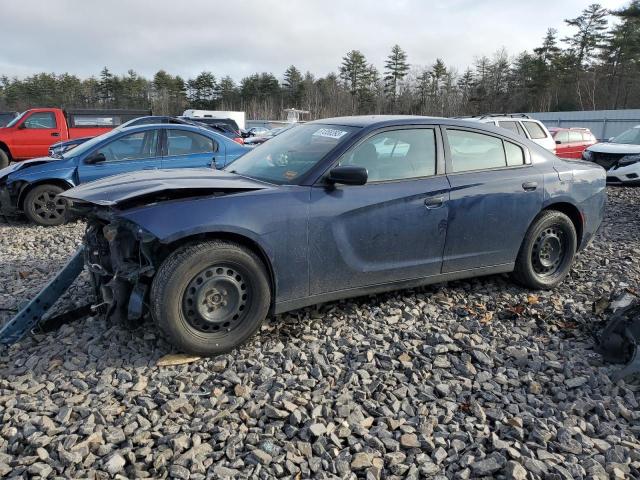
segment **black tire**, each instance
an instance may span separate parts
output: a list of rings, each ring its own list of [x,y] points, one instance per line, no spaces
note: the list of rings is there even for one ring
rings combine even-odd
[[[0,169],[2,169],[8,166],[10,162],[9,156],[8,155],[4,150],[0,149]]]
[[[168,256],[160,267],[152,283],[150,294],[150,310],[155,322],[171,343],[184,352],[200,355],[214,355],[228,352],[247,341],[257,331],[268,314],[271,298],[270,282],[265,266],[255,253],[241,245],[231,242],[215,240],[187,245],[178,249]]]
[[[517,257],[513,276],[516,281],[526,287],[537,289],[550,289],[558,285],[566,276],[569,272],[577,249],[577,235],[574,225],[567,215],[557,211],[548,210],[540,213],[530,226],[526,234]]]
[[[65,190],[57,185],[43,184],[35,187],[27,193],[24,201],[23,210],[28,219],[37,224],[45,226],[54,226],[63,224],[68,220],[69,212],[68,213],[69,201],[56,196]]]

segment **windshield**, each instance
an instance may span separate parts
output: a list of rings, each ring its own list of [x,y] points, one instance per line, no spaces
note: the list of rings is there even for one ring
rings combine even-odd
[[[636,127],[628,130],[610,140],[610,143],[629,144],[636,144],[640,145],[640,127]]]
[[[102,135],[97,136],[67,151],[62,154],[62,158],[68,158],[77,156],[85,153],[93,149],[95,145],[102,142],[104,140],[120,133],[119,129],[114,129]]]
[[[296,184],[299,179],[338,145],[349,139],[358,128],[354,127],[316,124],[306,124],[285,131],[240,157],[225,168],[224,170],[276,184]]]
[[[27,112],[22,112],[7,124],[6,127],[12,127],[18,123],[24,116],[26,113]]]

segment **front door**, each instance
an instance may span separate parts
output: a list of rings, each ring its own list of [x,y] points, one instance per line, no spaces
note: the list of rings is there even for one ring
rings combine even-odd
[[[98,153],[103,153],[105,161],[98,163],[87,163],[81,159],[78,169],[79,181],[83,183],[118,174],[141,170],[157,169],[161,167],[161,158],[159,150],[159,129],[151,129],[135,132],[117,137],[88,154],[87,159]]]
[[[162,168],[193,168],[212,167],[217,163],[219,167],[224,166],[225,153],[223,144],[217,142],[206,136],[188,130],[174,129],[166,129],[166,141],[165,155],[162,160]]]
[[[447,169],[451,190],[447,235],[442,269],[443,273],[509,264],[515,261],[520,245],[531,222],[541,209],[543,197],[543,175],[530,162],[529,153],[525,147],[496,135],[456,127],[445,129],[445,145],[448,144]]]
[[[49,146],[60,140],[60,130],[57,124],[54,112],[33,112],[22,121],[21,127],[14,131],[14,143],[13,154],[15,158],[22,159],[47,156]]]
[[[336,185],[332,187],[319,185],[312,188],[309,216],[310,291],[312,295],[429,276],[440,273],[448,212],[449,185],[445,175],[437,175],[439,153],[436,128],[415,128],[387,129],[367,138],[349,151],[340,159],[339,164],[365,167],[368,172],[368,182],[361,186]]]

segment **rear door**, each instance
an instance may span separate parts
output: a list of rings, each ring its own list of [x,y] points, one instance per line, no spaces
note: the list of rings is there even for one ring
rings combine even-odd
[[[528,150],[518,143],[491,133],[458,127],[446,127],[444,138],[447,161],[447,174],[451,187],[448,222],[442,270],[445,273],[513,263],[525,234],[531,222],[541,209],[543,196],[543,175],[531,162]]]
[[[570,158],[571,150],[571,146],[569,142],[569,132],[565,130],[562,130],[555,134],[554,140],[556,143],[556,155],[561,158]]]
[[[91,181],[108,176],[142,170],[157,169],[161,167],[161,160],[159,139],[160,135],[159,129],[150,129],[122,135],[99,147],[87,155],[86,159],[98,153],[102,153],[106,160],[99,163],[91,164],[81,159],[78,169],[79,178],[81,183]]]
[[[164,129],[165,134],[163,151],[162,168],[193,168],[212,167],[217,161],[219,166],[225,164],[225,148],[223,144],[201,134],[189,130],[175,129]]]
[[[13,155],[17,158],[22,159],[47,156],[49,146],[54,143],[60,140],[60,129],[55,116],[54,112],[31,112],[22,122],[19,128],[14,131],[14,142]]]
[[[570,149],[568,158],[581,158],[582,151],[585,147],[584,146],[584,141],[583,136],[581,131],[575,130],[571,130],[568,132],[569,136],[569,143]]]
[[[367,169],[369,179],[365,185],[357,186],[338,185],[331,187],[320,185],[314,186],[311,193],[309,229],[310,273],[310,294],[325,293],[430,276],[440,273],[445,236],[448,207],[449,185],[444,172],[438,129],[433,127],[423,128],[419,127],[401,128],[395,127],[371,135],[342,156],[338,164],[360,166]]]

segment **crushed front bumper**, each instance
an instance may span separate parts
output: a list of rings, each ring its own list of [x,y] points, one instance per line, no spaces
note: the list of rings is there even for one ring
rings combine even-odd
[[[85,248],[85,266],[89,270],[99,303],[106,308],[106,317],[118,321],[134,321],[142,318],[146,311],[147,298],[152,279],[156,271],[154,247],[156,242],[155,238],[132,223],[120,220],[109,222],[93,219],[88,224],[84,240]]]

